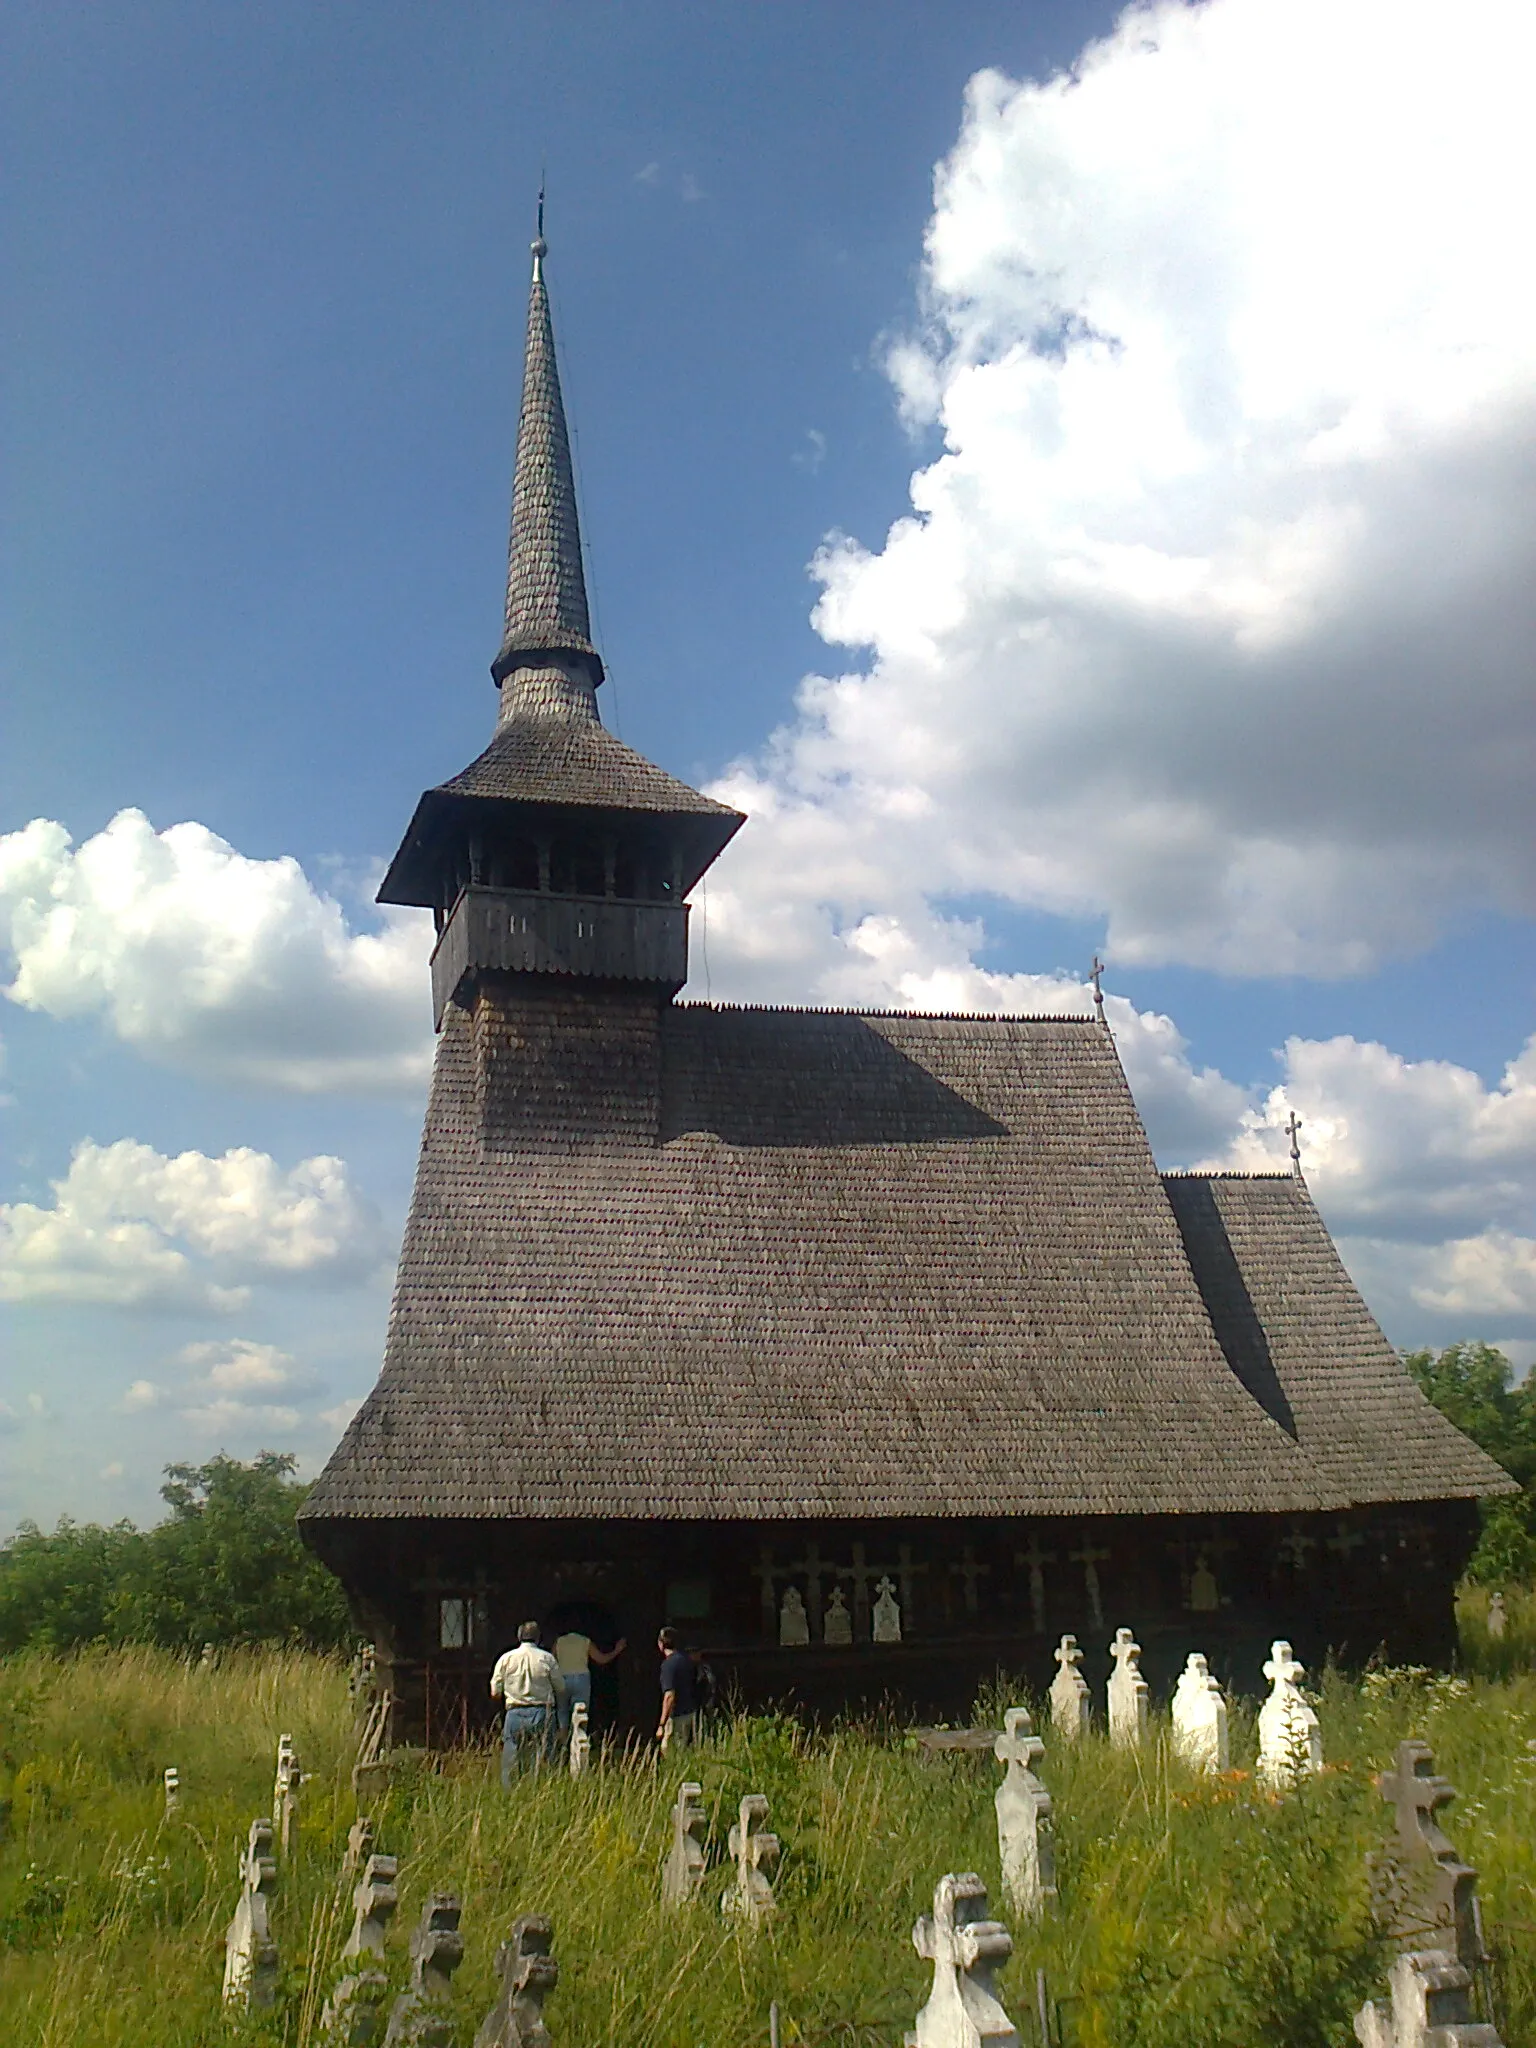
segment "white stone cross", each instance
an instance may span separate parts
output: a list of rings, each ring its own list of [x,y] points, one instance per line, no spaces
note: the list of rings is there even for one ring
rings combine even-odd
[[[808,1619],[804,1599],[796,1586],[786,1588],[779,1614],[779,1641],[781,1646],[794,1647],[806,1647],[810,1640]]]
[[[591,1742],[588,1730],[588,1704],[584,1701],[575,1701],[571,1707],[568,1760],[571,1777],[579,1777],[587,1771],[590,1760]]]
[[[1486,1624],[1486,1631],[1489,1638],[1496,1641],[1503,1639],[1506,1633],[1507,1619],[1505,1597],[1502,1591],[1494,1591],[1489,1601]]]
[[[1302,1696],[1298,1683],[1306,1668],[1293,1658],[1289,1641],[1274,1640],[1271,1655],[1263,1667],[1263,1674],[1273,1687],[1258,1716],[1259,1749],[1256,1770],[1258,1778],[1272,1789],[1285,1789],[1301,1776],[1321,1770],[1324,1759],[1318,1717]]]
[[[1064,1741],[1072,1742],[1088,1732],[1091,1722],[1091,1700],[1089,1688],[1080,1671],[1083,1653],[1074,1634],[1064,1634],[1052,1655],[1059,1667],[1048,1693],[1053,1730]]]
[[[782,1849],[778,1838],[763,1827],[769,1813],[769,1802],[763,1794],[747,1794],[740,1802],[738,1821],[730,1828],[728,1845],[736,1866],[736,1878],[722,1898],[722,1911],[739,1919],[748,1930],[753,1930],[777,1909],[771,1883]]]
[[[1193,1768],[1208,1773],[1223,1772],[1231,1766],[1227,1705],[1219,1682],[1211,1675],[1206,1658],[1200,1653],[1190,1653],[1173,1695],[1171,1707],[1173,1749]]]
[[[1089,1688],[1079,1669],[1083,1653],[1074,1634],[1064,1634],[1053,1655],[1060,1669],[1049,1690],[1049,1696],[1053,1729],[1064,1741],[1075,1741],[1088,1732],[1091,1719],[1091,1700]]]
[[[1012,1955],[1012,1939],[1004,1926],[987,1918],[987,1891],[975,1873],[950,1873],[941,1878],[935,1890],[933,1916],[920,1918],[913,1929],[913,1944],[920,1956],[934,1963],[934,1980],[928,2001],[918,2013],[915,2029],[906,2035],[907,2048],[1019,2048],[1019,2037],[998,1996],[993,1975]]]
[[[706,1860],[702,1840],[707,1815],[702,1804],[702,1786],[690,1782],[682,1785],[672,1810],[672,1847],[663,1871],[662,1896],[664,1904],[679,1905],[692,1900],[697,1894],[705,1876]]]
[[[1354,2031],[1363,2048],[1503,2048],[1495,2027],[1475,2021],[1470,2000],[1471,1973],[1448,1951],[1430,1950],[1405,1953],[1395,1959],[1390,1973],[1391,2003],[1390,2015],[1374,2002],[1368,2002],[1354,2018]]]
[[[299,1815],[299,1792],[302,1781],[302,1774],[291,1735],[283,1734],[279,1741],[274,1792],[274,1814],[279,1852],[285,1860],[297,1847]]]
[[[1044,1742],[1033,1733],[1030,1715],[1025,1708],[1015,1707],[1005,1710],[1004,1731],[994,1743],[994,1756],[1006,1765],[1006,1774],[995,1795],[1003,1889],[1013,1912],[1030,1919],[1038,1918],[1047,1900],[1056,1897],[1054,1854],[1050,1822],[1051,1798],[1032,1768],[1045,1751]]]
[[[850,1646],[854,1640],[852,1617],[841,1588],[835,1585],[825,1610],[823,1626],[823,1642],[833,1646]]]
[[[223,2001],[255,2008],[271,2007],[275,2002],[278,1971],[278,1952],[270,1931],[269,1896],[276,1883],[276,1864],[273,1854],[273,1829],[271,1821],[263,1817],[252,1822],[239,1866],[241,1896],[226,1935],[226,1955]]]
[[[163,1779],[164,1785],[165,1811],[167,1817],[175,1812],[179,1805],[180,1793],[179,1772],[175,1766],[165,1768]]]
[[[875,1643],[899,1643],[902,1639],[901,1610],[895,1597],[895,1589],[889,1576],[883,1576],[878,1582],[876,1599],[873,1610],[872,1638]]]
[[[272,1814],[277,1815],[280,1810],[282,1798],[288,1783],[289,1773],[295,1761],[293,1738],[291,1734],[285,1733],[278,1738]]]
[[[1116,1747],[1135,1747],[1142,1745],[1148,1725],[1150,1689],[1139,1668],[1140,1646],[1135,1642],[1129,1629],[1120,1627],[1109,1648],[1116,1665],[1109,1678],[1107,1692],[1109,1738]]]

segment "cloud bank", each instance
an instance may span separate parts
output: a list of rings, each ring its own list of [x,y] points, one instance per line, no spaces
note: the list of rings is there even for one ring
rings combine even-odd
[[[1536,599],[1536,286],[1522,261],[1531,166],[1525,83],[1536,59],[1536,14],[1475,0],[1448,38],[1439,11],[1391,0],[1213,0],[1135,8],[1065,76],[1023,85],[989,70],[971,80],[959,142],[939,171],[926,251],[923,323],[888,358],[901,408],[943,447],[911,480],[912,509],[876,548],[834,537],[818,558],[817,630],[861,665],[802,685],[797,719],[721,786],[755,815],[710,890],[716,978],[758,987],[771,963],[827,990],[869,975],[869,919],[894,923],[920,963],[969,944],[945,913],[946,899],[986,892],[1035,910],[1104,917],[1112,962],[1193,964],[1231,973],[1353,974],[1430,944],[1461,909],[1536,909],[1536,847],[1525,820],[1536,754],[1527,663]]]
[[[250,860],[200,824],[184,822],[157,833],[141,812],[129,809],[76,849],[62,825],[42,819],[0,839],[0,927],[15,966],[6,993],[13,1002],[56,1018],[98,1017],[126,1044],[157,1063],[225,1081],[298,1092],[420,1090],[429,1067],[432,1035],[425,969],[431,922],[423,913],[389,913],[378,933],[351,931],[339,903],[313,887],[294,859]]]
[[[286,1173],[265,1153],[241,1147],[214,1158],[192,1150],[168,1158],[144,1144],[125,1139],[109,1145],[79,1143],[48,1207],[24,1201],[0,1204],[0,1300],[236,1310],[250,1301],[252,1282],[355,1282],[376,1268],[387,1249],[378,1213],[353,1186],[343,1161],[323,1155],[304,1160]]]

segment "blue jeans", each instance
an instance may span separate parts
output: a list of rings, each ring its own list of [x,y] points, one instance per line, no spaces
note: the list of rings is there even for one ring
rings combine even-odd
[[[520,1768],[520,1752],[525,1745],[534,1745],[534,1766],[553,1752],[554,1716],[550,1708],[539,1706],[516,1706],[507,1709],[504,1716],[501,1779],[504,1790],[509,1787],[512,1778]]]
[[[572,1705],[578,1701],[587,1706],[590,1718],[591,1690],[591,1675],[589,1670],[578,1673],[563,1673],[567,1696],[558,1704],[559,1728],[562,1735],[570,1729]]]

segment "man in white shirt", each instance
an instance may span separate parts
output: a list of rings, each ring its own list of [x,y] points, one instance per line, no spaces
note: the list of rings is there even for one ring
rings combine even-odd
[[[525,1742],[534,1744],[534,1763],[552,1754],[557,1711],[566,1697],[565,1683],[554,1655],[539,1646],[539,1625],[529,1620],[519,1626],[517,1646],[503,1654],[494,1667],[490,1683],[491,1695],[504,1705],[502,1785],[507,1790],[520,1765],[520,1752]]]

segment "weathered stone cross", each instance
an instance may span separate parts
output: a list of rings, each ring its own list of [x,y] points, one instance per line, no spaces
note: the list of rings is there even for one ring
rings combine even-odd
[[[1395,1841],[1385,1855],[1369,1859],[1376,1912],[1396,1937],[1424,1947],[1442,1932],[1452,1935],[1459,1962],[1471,1968],[1485,1960],[1475,1868],[1462,1862],[1435,1816],[1457,1796],[1449,1781],[1435,1774],[1432,1749],[1420,1739],[1407,1739],[1398,1745],[1395,1768],[1379,1775],[1374,1782],[1395,1811]]]
[[[509,1940],[497,1949],[496,1964],[502,1987],[499,1999],[475,2035],[476,2048],[550,2048],[551,2038],[543,2018],[543,2002],[558,1982],[558,1965],[552,1956],[552,1922],[545,1916],[524,1915],[514,1921]]]
[[[912,1933],[917,1954],[934,1963],[934,1981],[928,2001],[918,2014],[915,2030],[906,2037],[911,2048],[1018,2048],[1019,2036],[998,1997],[994,1974],[1012,1955],[1012,1940],[1006,1928],[987,1917],[987,1893],[981,1878],[973,1872],[942,1876],[935,1892],[933,1914],[919,1919]]]
[[[1015,1706],[1005,1711],[1004,1731],[994,1742],[994,1756],[1006,1766],[1006,1775],[995,1796],[1003,1886],[1010,1905],[1018,1913],[1032,1919],[1040,1914],[1046,1899],[1056,1897],[1054,1851],[1050,1830],[1051,1798],[1032,1768],[1046,1750],[1043,1741],[1033,1733],[1029,1711]]]
[[[736,1880],[722,1897],[722,1910],[739,1919],[751,1931],[777,1909],[771,1882],[782,1850],[778,1837],[764,1828],[770,1805],[764,1794],[748,1794],[741,1800],[737,1822],[730,1828],[728,1845],[736,1865]]]
[[[1064,1634],[1053,1654],[1060,1669],[1050,1688],[1050,1698],[1053,1728],[1064,1740],[1074,1741],[1088,1732],[1091,1709],[1089,1688],[1079,1669],[1083,1653],[1074,1634]]]

